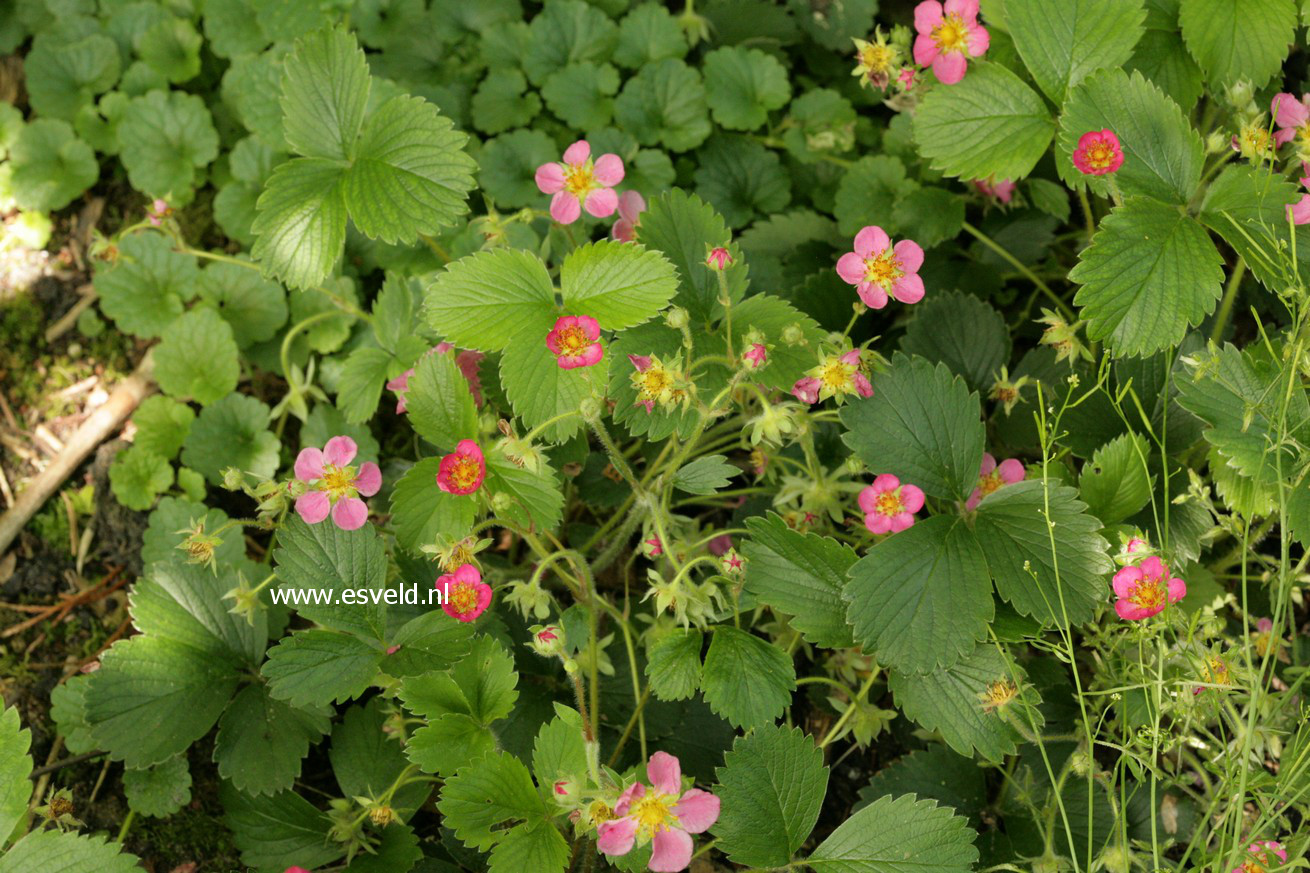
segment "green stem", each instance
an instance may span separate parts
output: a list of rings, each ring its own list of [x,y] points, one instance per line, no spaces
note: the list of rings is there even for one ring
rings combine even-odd
[[[1234,306],[1239,288],[1245,273],[1246,267],[1244,259],[1239,257],[1231,273],[1225,289],[1224,295],[1211,332],[1211,340],[1216,343],[1220,341]]]
[[[964,230],[1000,257],[1038,288],[1054,304],[1069,322],[1075,321],[1075,316],[1072,310],[1044,281],[1006,249],[997,243],[990,237],[966,221],[962,226]]]

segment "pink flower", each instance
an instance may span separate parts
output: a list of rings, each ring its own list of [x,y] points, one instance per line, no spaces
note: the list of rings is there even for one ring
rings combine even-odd
[[[869,531],[878,535],[903,531],[914,524],[914,516],[923,506],[925,497],[922,490],[911,484],[902,485],[898,477],[890,474],[883,474],[876,477],[871,485],[864,488],[858,496],[858,505],[865,514],[864,521]]]
[[[740,574],[743,570],[744,566],[744,562],[738,553],[734,549],[730,549],[721,559],[722,568],[725,573],[732,575]]]
[[[1297,203],[1287,207],[1287,214],[1295,225],[1302,225],[1310,223],[1310,194],[1304,194]],[[1299,181],[1305,189],[1310,189],[1310,164],[1302,162],[1302,170],[1304,174]]]
[[[479,365],[484,356],[482,352],[471,350],[457,352],[455,359],[456,364],[468,383],[476,405],[481,406],[483,401],[481,391]],[[415,374],[415,368],[411,367],[398,376],[386,382],[385,387],[397,394],[396,414],[404,414],[407,410],[406,394],[410,378]],[[454,351],[454,345],[442,341],[429,352],[442,354]]]
[[[1120,618],[1132,621],[1142,620],[1160,613],[1168,604],[1177,602],[1186,595],[1186,586],[1180,578],[1170,578],[1168,566],[1156,556],[1143,559],[1139,564],[1124,567],[1115,574],[1112,581],[1113,589],[1117,599],[1115,609]]]
[[[817,377],[804,377],[794,383],[791,393],[804,403],[812,405],[818,402],[821,383]]]
[[[1275,123],[1279,129],[1274,134],[1275,143],[1279,146],[1297,140],[1299,151],[1305,152],[1310,145],[1310,94],[1305,95],[1299,100],[1291,93],[1279,93],[1272,99],[1271,110]]]
[[[732,540],[730,534],[722,534],[709,540],[707,547],[710,553],[717,557],[721,557],[733,548]]]
[[[914,24],[918,34],[913,46],[914,60],[922,66],[931,66],[935,75],[943,84],[952,85],[962,80],[967,73],[967,57],[978,57],[988,50],[990,39],[988,31],[977,22],[979,7],[978,0],[946,0],[945,5],[937,0],[925,0],[914,8]]]
[[[663,554],[663,548],[661,539],[657,536],[653,536],[643,541],[643,552],[649,558],[657,557]]]
[[[1287,863],[1287,853],[1282,844],[1272,840],[1255,841],[1247,849],[1252,858],[1240,866],[1233,868],[1232,873],[1263,873],[1268,868]]]
[[[733,263],[733,259],[728,249],[721,247],[715,247],[708,253],[705,264],[712,269],[720,271],[724,270]]]
[[[874,393],[871,384],[868,379],[860,369],[861,363],[861,353],[859,349],[852,349],[839,357],[842,363],[856,368],[850,377],[856,393],[863,398],[871,397]]]
[[[462,622],[472,622],[485,610],[492,600],[492,589],[482,581],[480,572],[474,564],[463,564],[452,573],[440,576],[436,582],[436,587],[442,592],[442,608],[449,615]]]
[[[598,322],[590,316],[565,316],[558,319],[546,338],[546,345],[557,358],[558,365],[564,369],[570,369],[595,365],[603,358],[603,346],[598,342],[600,333]]]
[[[454,452],[446,455],[441,459],[436,479],[438,485],[442,491],[456,495],[466,495],[474,493],[481,485],[485,477],[486,467],[483,453],[475,441],[466,439],[458,443]]]
[[[1003,204],[1010,204],[1016,186],[1014,182],[1008,179],[997,181],[992,176],[987,179],[972,180],[972,185],[979,193],[996,200]]]
[[[1120,141],[1113,131],[1107,129],[1099,131],[1090,131],[1082,135],[1072,155],[1072,160],[1076,168],[1085,175],[1101,176],[1117,171],[1122,165],[1124,157]]]
[[[287,868],[283,873],[312,873],[310,871],[298,866],[293,866]]]
[[[916,78],[916,71],[910,67],[903,67],[898,75],[898,80],[907,91],[913,88]]]
[[[1271,632],[1273,628],[1273,624],[1271,619],[1267,617],[1262,617],[1257,620],[1256,627],[1258,633],[1267,633]]]
[[[695,788],[682,792],[679,759],[660,750],[652,756],[646,769],[651,789],[637,781],[624,791],[614,808],[615,819],[601,823],[598,828],[597,848],[606,855],[621,856],[631,851],[637,841],[653,843],[653,851],[647,868],[655,873],[678,873],[690,865],[693,843],[690,835],[702,833],[718,819],[720,808],[720,800],[711,793]]]
[[[306,523],[316,524],[324,520],[331,512],[332,520],[341,530],[359,529],[367,521],[368,508],[359,495],[367,497],[376,494],[382,484],[380,469],[376,463],[366,462],[357,469],[349,464],[357,453],[357,444],[347,436],[336,436],[328,440],[323,450],[311,447],[302,450],[295,461],[294,472],[297,479],[310,487],[295,500],[295,510]]]
[[[636,227],[639,223],[640,214],[646,210],[646,203],[640,192],[629,190],[619,196],[617,210],[619,217],[614,223],[611,234],[613,239],[624,242],[631,242],[635,240]]]
[[[619,198],[612,188],[622,181],[625,173],[622,160],[615,154],[603,154],[593,162],[589,142],[580,139],[565,150],[562,163],[545,163],[536,170],[535,179],[538,188],[544,193],[553,195],[550,207],[550,216],[561,224],[570,224],[579,218],[584,207],[593,217],[604,218],[612,215],[619,206]]]
[[[1021,481],[1025,478],[1026,472],[1024,465],[1018,460],[1008,459],[998,463],[990,453],[984,453],[983,459],[977,483],[966,503],[966,508],[972,512],[983,499],[1004,485],[1011,484]]]
[[[837,262],[836,271],[845,282],[855,286],[860,299],[871,308],[880,309],[886,306],[889,293],[899,301],[908,304],[917,303],[924,295],[924,285],[917,273],[923,261],[923,251],[918,244],[910,240],[904,240],[893,245],[890,238],[879,226],[866,226],[854,238],[853,252],[842,255]]]
[[[751,344],[742,356],[748,368],[753,370],[757,370],[765,366],[768,361],[768,355],[766,346],[762,343],[757,342]]]
[[[147,210],[147,214],[150,224],[157,227],[161,225],[163,220],[171,216],[174,212],[165,200],[156,198]]]

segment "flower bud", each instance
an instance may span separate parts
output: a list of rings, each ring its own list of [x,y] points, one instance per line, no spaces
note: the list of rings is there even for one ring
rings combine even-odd
[[[227,467],[222,471],[223,483],[223,487],[228,490],[241,490],[245,484],[245,474],[240,470],[234,467]]]
[[[599,420],[601,413],[601,408],[599,403],[594,397],[587,397],[582,399],[579,405],[579,410],[580,414],[585,421],[594,422]]]
[[[551,789],[552,797],[557,804],[566,807],[575,807],[580,798],[580,786],[577,780],[569,778],[553,781]]]
[[[689,322],[689,314],[685,308],[675,306],[666,311],[665,320],[668,326],[674,329],[680,330],[688,326]]]
[[[565,638],[563,628],[550,624],[549,626],[535,626],[530,629],[533,634],[531,645],[536,653],[545,657],[561,656],[565,650]]]
[[[791,346],[802,345],[806,343],[804,330],[799,323],[793,323],[786,326],[782,331],[781,336],[782,342],[786,345]]]
[[[719,271],[723,271],[735,261],[726,247],[715,247],[709,251],[705,262],[707,267]]]

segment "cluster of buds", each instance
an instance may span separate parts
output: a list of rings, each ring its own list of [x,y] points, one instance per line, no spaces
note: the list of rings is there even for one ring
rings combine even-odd
[[[724,606],[724,594],[712,579],[698,583],[684,576],[675,576],[671,579],[666,579],[654,569],[648,569],[648,577],[651,586],[644,600],[654,597],[656,613],[670,612],[677,623],[688,629],[692,625],[702,628],[712,621]]]

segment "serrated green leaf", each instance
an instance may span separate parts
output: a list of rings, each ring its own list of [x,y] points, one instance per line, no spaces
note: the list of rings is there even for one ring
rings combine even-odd
[[[863,157],[842,174],[836,194],[834,209],[841,233],[852,237],[864,226],[872,224],[881,226],[890,234],[899,230],[894,221],[894,209],[897,202],[917,189],[919,184],[907,177],[906,169],[900,159],[889,155],[875,155]]]
[[[621,66],[632,69],[638,68],[649,62],[670,58],[683,58],[688,50],[687,41],[683,31],[668,9],[658,3],[648,2],[637,6],[621,20],[618,43],[614,51],[614,61]]]
[[[851,567],[843,595],[850,605],[847,614],[856,638],[866,650],[876,653],[879,662],[909,673],[925,673],[953,665],[972,651],[976,642],[984,638],[994,610],[984,554],[973,534],[958,517],[936,516],[917,523],[870,548],[865,557]]]
[[[902,756],[874,775],[867,786],[860,789],[861,802],[856,810],[883,796],[912,793],[922,798],[935,800],[942,806],[953,808],[957,814],[967,816],[976,825],[987,802],[987,791],[983,769],[973,760],[958,754],[942,743],[933,743],[927,747]]]
[[[846,619],[847,605],[841,595],[849,570],[857,559],[854,550],[830,538],[791,530],[776,513],[762,518],[752,518],[745,521],[751,537],[741,547],[747,559],[745,588],[761,602],[792,617],[790,623],[813,644],[829,648],[846,648],[854,644],[850,625]]]
[[[238,583],[238,569],[227,565],[214,569],[202,565],[176,561],[157,564],[148,568],[145,578],[132,593],[134,620],[143,633],[161,635],[180,642],[186,642],[203,651],[211,659],[239,660],[253,667],[262,657],[267,638],[266,619],[262,614],[249,621],[228,611],[223,595]],[[156,615],[148,622],[144,597],[154,595]],[[182,632],[183,627],[189,629],[185,637]]]
[[[200,97],[176,91],[152,91],[144,96],[133,98],[126,108],[117,129],[121,159],[133,187],[151,197],[162,198],[174,204],[187,204],[192,197],[197,171],[205,167],[217,157],[219,142],[209,111]]]
[[[605,330],[621,330],[637,325],[651,318],[668,303],[677,291],[677,278],[672,264],[656,251],[647,250],[639,246],[606,240],[592,243],[574,250],[565,259],[561,268],[560,286],[565,307],[571,314],[588,315],[596,319]]]
[[[388,730],[391,709],[380,697],[374,697],[366,704],[352,706],[333,729],[329,755],[333,772],[343,797],[364,796],[381,797],[400,778],[408,766],[401,744],[395,741]],[[407,821],[427,799],[432,789],[426,782],[411,782],[400,787],[392,797],[392,805],[401,821]]]
[[[593,5],[576,0],[548,0],[541,13],[530,23],[531,35],[527,54],[521,59],[524,69],[534,84],[541,86],[550,74],[573,63],[589,61],[599,63],[607,60],[618,39],[618,28],[611,19]]]
[[[513,128],[526,126],[539,114],[542,104],[541,98],[535,93],[528,91],[528,83],[520,70],[512,69],[493,69],[482,82],[473,96],[471,104],[471,115],[476,128],[490,134],[496,134]]]
[[[569,844],[557,828],[549,822],[534,822],[512,828],[491,851],[489,873],[516,873],[529,868],[546,873],[560,873],[567,868],[571,853]]]
[[[215,740],[213,758],[222,777],[244,792],[251,794],[273,794],[290,788],[301,772],[302,760],[308,753],[310,746],[328,731],[329,722],[326,711],[298,709],[271,698],[269,685],[251,683],[239,692],[223,714]]]
[[[338,162],[318,158],[299,158],[277,165],[257,203],[257,213],[251,229],[257,237],[252,255],[263,264],[266,274],[273,274],[290,286],[304,288],[318,284],[327,277],[340,257],[345,242],[347,215],[344,192],[344,170]]]
[[[190,21],[184,18],[170,17],[150,26],[135,38],[135,48],[141,59],[171,83],[177,84],[189,81],[199,74],[201,67],[200,50],[204,41]]]
[[[953,815],[950,809],[937,806],[932,800],[920,800],[913,794],[895,798],[884,797],[856,813],[833,832],[807,859],[806,865],[821,873],[963,873],[974,869],[980,854],[974,845],[975,835],[965,818]]]
[[[543,86],[542,95],[551,111],[565,121],[570,127],[581,130],[595,130],[610,123],[613,113],[613,97],[619,89],[618,71],[611,65],[579,61],[549,75]]]
[[[337,403],[345,420],[355,424],[360,424],[369,420],[376,411],[381,398],[383,388],[395,358],[385,350],[370,346],[362,346],[355,349],[343,363],[338,382]]]
[[[924,359],[896,354],[888,372],[873,376],[874,396],[845,405],[840,418],[848,430],[842,440],[877,474],[892,473],[934,497],[965,499],[975,485],[982,458],[984,435],[977,395],[941,364],[933,365]]]
[[[283,51],[272,49],[259,54],[237,56],[232,62],[222,79],[221,90],[224,101],[231,106],[240,122],[267,145],[283,151],[288,147],[284,137],[282,111],[280,103]]]
[[[123,851],[120,843],[108,841],[105,836],[84,836],[76,833],[53,830],[34,830],[16,843],[0,859],[0,873],[31,873],[38,870],[44,873],[82,873],[93,870],[97,873],[140,873],[140,861],[136,856]]]
[[[750,728],[772,723],[785,711],[796,685],[794,666],[787,654],[761,638],[736,628],[721,625],[716,627],[705,659],[702,680],[703,697],[712,710],[739,728]]]
[[[720,786],[715,791],[721,802],[721,815],[712,828],[720,848],[734,863],[757,867],[786,867],[806,839],[817,821],[826,791],[829,771],[823,763],[823,753],[805,733],[793,728],[769,726],[758,729],[746,737],[739,737],[724,758],[724,766],[715,770]]]
[[[198,307],[181,315],[165,329],[163,339],[154,349],[155,377],[161,389],[170,396],[191,399],[204,406],[215,403],[235,390],[240,374],[238,349],[231,326],[212,308]]]
[[[1119,523],[1146,506],[1150,499],[1154,480],[1148,470],[1150,448],[1144,436],[1134,433],[1124,434],[1097,450],[1088,464],[1084,466],[1079,479],[1080,497],[1087,503],[1089,512],[1107,526]]]
[[[261,276],[257,270],[235,264],[215,262],[207,266],[200,275],[199,297],[214,308],[231,327],[233,336],[238,346],[244,349],[256,343],[271,339],[286,321],[288,312],[285,290],[278,284]]]
[[[889,686],[904,714],[927,730],[939,732],[949,746],[961,755],[972,756],[976,754],[990,761],[999,761],[1015,752],[1023,737],[1007,719],[1016,718],[1029,727],[1028,717],[1035,719],[1036,730],[1041,728],[1043,720],[1037,706],[1040,702],[1035,690],[1025,684],[1024,674],[1017,666],[1008,663],[993,645],[980,645],[969,657],[947,669],[923,675],[892,673]],[[989,686],[997,682],[1016,682],[1020,689],[1017,697],[1007,704],[1008,712],[987,706],[985,696]]]
[[[701,678],[701,662],[702,634],[697,631],[675,629],[651,644],[648,651],[646,671],[652,691],[659,700],[678,700],[690,698],[699,687]]]
[[[360,853],[352,861],[345,873],[394,873],[416,869],[416,865],[425,859],[424,851],[419,845],[419,838],[410,826],[402,824],[396,824],[383,830],[381,838],[373,853]]]
[[[329,839],[330,821],[327,816],[293,791],[286,791],[270,796],[253,796],[238,790],[225,781],[220,787],[220,796],[225,812],[225,823],[231,829],[235,843],[240,850],[243,862],[259,869],[284,869],[290,865],[310,864],[316,867],[330,864],[345,854],[344,846]]]
[[[37,41],[24,60],[23,67],[26,88],[32,108],[45,118],[73,122],[82,107],[93,104],[96,96],[110,89],[119,79],[120,59],[116,44],[107,36],[96,33],[73,42],[59,45],[43,40]]]
[[[183,444],[182,463],[204,475],[212,485],[222,484],[224,469],[231,467],[263,477],[272,477],[278,466],[279,439],[268,429],[270,412],[267,406],[252,396],[234,393],[202,409]]]
[[[33,765],[30,754],[31,732],[22,727],[17,707],[11,706],[0,711],[0,833],[5,835],[0,840],[6,839],[27,813],[32,790],[29,778]]]
[[[257,53],[267,45],[268,41],[259,25],[251,0],[230,0],[230,2],[207,5],[204,11],[204,33],[214,54],[224,58],[234,58],[240,55]]]
[[[777,154],[760,143],[740,137],[719,136],[712,139],[698,154],[700,165],[695,174],[696,191],[720,212],[731,226],[738,227],[749,223],[758,213],[771,214],[786,207],[791,198],[790,179]]]
[[[1204,89],[1201,70],[1186,49],[1178,24],[1178,0],[1147,0],[1146,29],[1124,69],[1130,72],[1138,71],[1168,95],[1180,106],[1194,106],[1199,99]]]
[[[1014,73],[995,62],[974,62],[963,80],[956,85],[936,89],[924,99],[914,117],[914,135],[922,154],[934,168],[949,176],[967,180],[990,178],[1018,180],[1027,175],[1045,153],[1054,133],[1054,124],[1042,99]]]
[[[1145,197],[1134,197],[1103,219],[1094,239],[1068,277],[1082,286],[1074,298],[1088,324],[1087,333],[1091,340],[1105,340],[1120,356],[1145,356],[1180,343],[1189,327],[1196,325],[1213,310],[1222,292],[1223,260],[1204,228],[1194,219],[1165,204]]]
[[[679,468],[675,474],[673,482],[674,487],[687,493],[703,496],[710,495],[728,486],[732,478],[741,472],[739,468],[726,462],[725,455],[710,455],[701,457]]]
[[[495,639],[486,635],[475,638],[470,652],[447,670],[406,677],[401,687],[400,696],[409,709],[430,719],[450,713],[465,714],[484,727],[509,716],[518,697],[516,686],[518,678],[512,657]]]
[[[457,713],[447,713],[430,720],[428,724],[415,730],[405,746],[408,758],[423,771],[448,778],[461,768],[496,750],[497,742],[495,734],[468,715]]]
[[[268,659],[261,669],[261,674],[267,679],[270,696],[297,708],[313,708],[354,699],[365,691],[377,675],[381,652],[370,643],[350,635],[328,630],[311,629],[293,633],[268,651]]]
[[[1008,0],[1005,8],[1007,24],[1016,48],[1041,89],[1057,105],[1062,104],[1069,91],[1095,70],[1106,68],[1120,68],[1129,58],[1143,31],[1144,12],[1140,0],[1075,0],[1056,5],[1042,0]]]
[[[435,665],[452,664],[461,659],[470,651],[473,635],[473,625],[453,620],[442,611],[434,609],[424,613],[401,626],[390,640],[389,652],[382,666],[388,674],[397,677],[404,677],[431,671]]]
[[[547,811],[537,791],[527,767],[516,758],[504,752],[494,752],[460,769],[453,778],[446,781],[438,807],[445,823],[465,845],[485,851],[504,838],[505,832],[499,827],[510,821],[536,820]]]
[[[562,519],[564,507],[564,494],[554,469],[543,458],[539,471],[519,467],[498,451],[486,456],[487,470],[486,486],[494,498],[504,493],[510,501],[507,507],[498,511],[500,517],[529,530],[539,531],[556,529]]]
[[[1030,615],[1049,625],[1079,624],[1092,618],[1098,606],[1109,599],[1109,588],[1106,578],[1113,568],[1107,553],[1108,544],[1100,535],[1101,522],[1087,513],[1075,490],[1051,480],[1032,479],[1002,487],[983,499],[978,507],[974,528],[999,594],[1024,615]]]
[[[283,522],[274,556],[279,586],[285,591],[318,589],[333,591],[335,602],[330,604],[292,603],[301,616],[325,626],[375,640],[384,639],[386,604],[373,602],[371,595],[385,586],[387,561],[381,539],[371,524],[352,531],[346,531],[327,521],[311,525],[296,517]],[[355,603],[341,602],[344,595],[361,589],[370,594],[366,602],[352,593]]]
[[[325,28],[303,37],[283,64],[281,101],[285,139],[296,153],[306,156],[340,161],[352,159],[366,108],[371,84],[367,62],[354,37],[342,28]]]
[[[1301,247],[1310,241],[1299,226],[1289,227],[1286,208],[1300,200],[1302,191],[1282,175],[1271,172],[1268,168],[1242,165],[1229,165],[1209,186],[1199,214],[1200,222],[1221,236],[1244,260],[1254,276],[1270,290],[1279,293],[1308,273]],[[1297,253],[1296,260],[1288,256],[1291,250]]]
[[[764,125],[768,119],[768,113],[784,106],[790,97],[790,87],[786,68],[774,57],[756,49],[733,46],[716,49],[704,57],[704,75],[715,84],[706,97],[716,121],[726,129],[750,131]]]
[[[109,470],[109,479],[114,496],[122,506],[140,511],[149,509],[157,496],[172,486],[174,478],[173,469],[167,458],[162,457],[142,447],[134,446],[119,453],[115,458]]]
[[[499,207],[511,209],[524,207],[538,201],[541,195],[534,178],[536,168],[545,163],[558,160],[557,149],[553,140],[541,130],[517,130],[488,140],[479,154],[479,182],[485,193],[490,196]]]
[[[500,371],[502,385],[515,413],[528,428],[534,428],[563,413],[577,411],[583,399],[598,393],[606,383],[612,354],[608,351],[596,365],[569,369],[560,368],[556,357],[547,346],[545,340],[547,330],[532,326],[523,329],[509,344],[502,355]],[[570,438],[581,426],[580,416],[572,416],[549,426],[539,435],[544,439],[558,443]]]
[[[23,126],[10,148],[11,185],[14,200],[25,209],[43,211],[62,209],[95,182],[99,175],[99,167],[91,147],[76,137],[71,126],[61,119],[37,119]]]
[[[156,234],[141,234],[128,237],[120,245],[120,258],[115,266],[97,274],[94,283],[99,296],[101,309],[125,331],[142,338],[158,336],[183,310],[182,302],[194,296],[198,270],[193,257],[173,251],[166,238]]]
[[[670,58],[648,63],[627,81],[615,102],[614,113],[617,126],[630,133],[643,145],[652,146],[658,143],[675,152],[687,151],[700,145],[709,136],[711,129],[704,87],[699,73],[680,60]]]
[[[944,363],[952,372],[963,378],[971,389],[978,391],[989,389],[1000,369],[1009,359],[1011,347],[1009,331],[1003,316],[989,304],[970,294],[949,291],[941,294],[931,294],[915,308],[915,318],[911,321],[901,342],[902,351],[931,361]]]
[[[439,456],[421,460],[408,470],[396,484],[392,493],[390,506],[397,540],[401,546],[412,551],[417,551],[421,545],[435,543],[439,537],[458,539],[468,534],[479,506],[478,494],[468,495],[452,495],[441,490],[437,484],[436,477],[440,462]]]
[[[580,715],[571,708],[556,703],[556,717],[541,727],[533,744],[533,770],[539,785],[550,786],[559,779],[582,779],[587,771],[587,753],[582,734],[582,723]]]
[[[704,265],[708,250],[717,247],[727,247],[734,260],[724,272],[732,300],[740,300],[747,287],[747,268],[722,217],[698,196],[675,189],[651,201],[637,228],[637,240],[648,248],[660,251],[672,262],[679,275],[679,288],[674,302],[687,309],[693,319],[704,322],[710,320],[723,310],[717,300],[720,293],[717,273]]]
[[[1187,48],[1205,73],[1207,81],[1217,87],[1229,86],[1243,79],[1257,89],[1261,88],[1279,71],[1290,44],[1294,42],[1298,20],[1298,11],[1294,0],[1263,0],[1253,3],[1236,0],[1182,0],[1179,9],[1179,24]]]
[[[498,248],[476,254],[451,263],[425,291],[424,317],[433,330],[460,348],[497,351],[507,346],[512,338],[529,325],[540,330],[542,349],[545,336],[554,322],[554,287],[542,261],[530,252],[506,248]]]
[[[123,776],[124,793],[131,810],[146,816],[165,817],[174,814],[191,801],[191,790],[192,780],[186,757],[179,755],[153,767],[142,769],[125,769]]]

